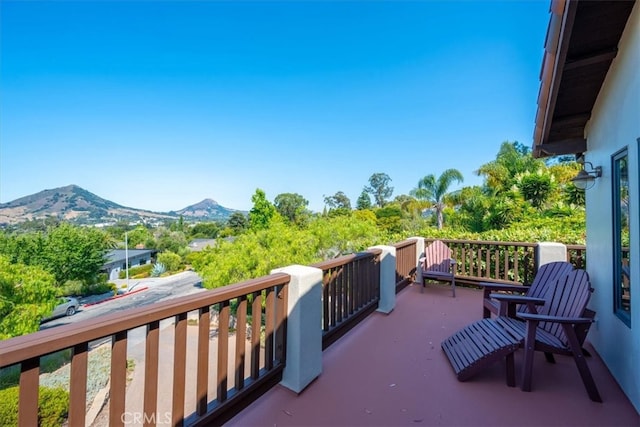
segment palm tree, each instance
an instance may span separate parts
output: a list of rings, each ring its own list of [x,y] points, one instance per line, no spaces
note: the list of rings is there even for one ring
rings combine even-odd
[[[443,225],[443,211],[445,207],[445,202],[448,195],[448,190],[454,181],[460,183],[463,181],[463,175],[456,169],[447,169],[437,178],[432,174],[423,177],[418,183],[418,187],[411,191],[412,195],[419,199],[428,201],[432,203],[432,207],[435,209],[437,217],[437,225],[438,229],[442,229]]]

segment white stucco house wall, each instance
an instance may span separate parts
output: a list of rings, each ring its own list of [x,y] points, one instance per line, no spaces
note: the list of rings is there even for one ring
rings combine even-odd
[[[636,409],[640,412],[640,115],[640,3],[632,1],[607,3],[569,0],[552,2],[550,23],[546,43],[533,148],[534,154],[541,157],[557,154],[584,154],[586,169],[602,167],[602,175],[594,180],[593,187],[586,190],[587,245],[587,268],[594,290],[589,306],[598,313],[589,333],[590,341]],[[620,180],[615,171],[622,156],[626,156],[628,176],[628,225],[629,239],[626,290],[621,308],[620,281],[619,243],[616,239],[620,222],[616,218],[614,206],[621,206],[616,193]]]

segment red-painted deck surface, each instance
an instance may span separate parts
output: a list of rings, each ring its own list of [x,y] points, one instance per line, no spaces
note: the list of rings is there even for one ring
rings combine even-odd
[[[412,425],[417,426],[443,425],[448,426],[476,425],[489,426],[505,425],[551,426],[640,426],[640,417],[591,346],[586,346],[594,355],[587,360],[605,403],[596,403],[589,400],[572,358],[556,355],[556,365],[545,362],[543,354],[536,354],[533,389],[529,394],[519,389],[521,350],[515,355],[519,387],[511,388],[506,386],[503,362],[497,364],[467,382],[458,382],[439,343],[456,330],[481,317],[481,292],[461,287],[455,299],[451,297],[450,287],[431,285],[422,294],[418,285],[407,288],[397,295],[396,308],[388,315],[374,313],[323,353],[323,373],[298,396],[282,386],[276,386],[230,421],[227,425],[260,426]]]

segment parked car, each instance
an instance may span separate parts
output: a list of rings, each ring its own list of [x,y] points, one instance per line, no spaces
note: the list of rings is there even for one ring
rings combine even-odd
[[[54,309],[51,315],[43,319],[43,321],[51,320],[58,317],[67,316],[71,316],[75,314],[78,309],[80,305],[79,301],[75,298],[71,297],[61,297],[58,305]]]

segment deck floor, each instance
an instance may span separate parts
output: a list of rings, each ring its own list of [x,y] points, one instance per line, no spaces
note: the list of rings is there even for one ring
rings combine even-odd
[[[442,340],[460,328],[482,316],[481,291],[458,287],[456,298],[452,298],[449,286],[429,285],[422,294],[418,285],[411,285],[398,294],[395,309],[389,314],[374,313],[323,353],[323,373],[299,395],[281,386],[276,386],[230,421],[227,425],[250,426],[346,426],[367,425],[398,426],[402,425],[487,426],[640,426],[640,416],[624,394],[592,347],[586,343],[593,356],[587,359],[604,403],[596,403],[589,400],[572,358],[557,355],[555,364],[546,363],[543,354],[536,353],[532,393],[521,392],[519,375],[522,350],[516,353],[517,388],[506,386],[504,362],[498,363],[466,382],[458,382],[440,345]]]

